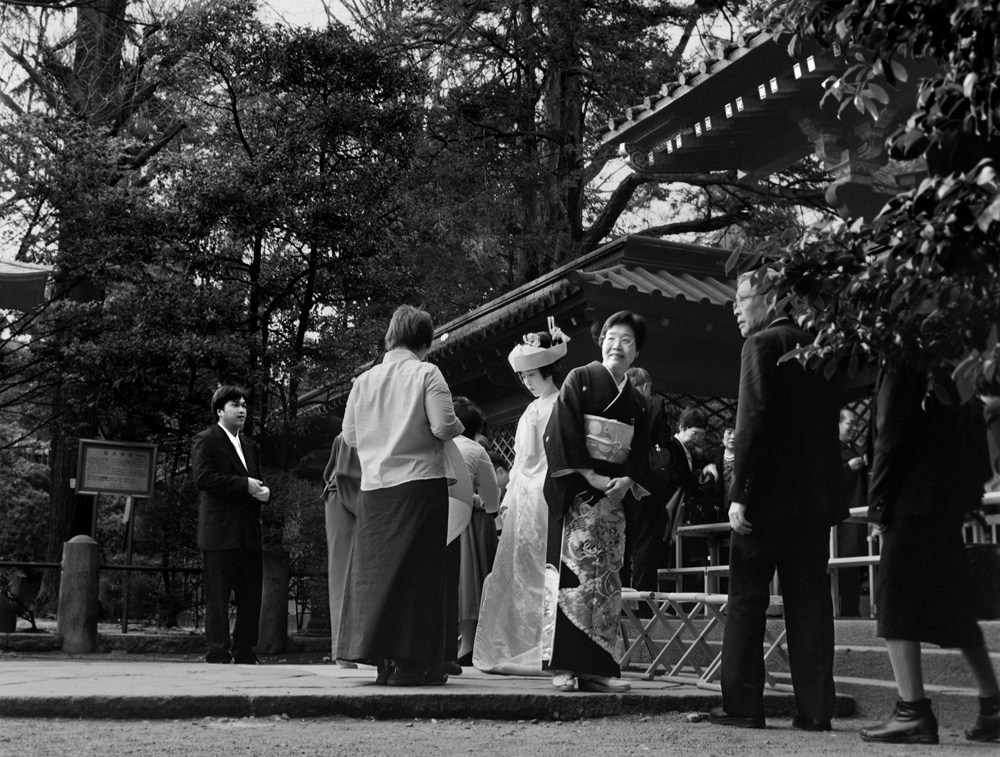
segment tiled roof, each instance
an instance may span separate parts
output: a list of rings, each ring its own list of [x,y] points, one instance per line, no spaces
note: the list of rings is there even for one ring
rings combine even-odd
[[[435,360],[454,352],[472,339],[479,341],[516,323],[525,321],[568,297],[576,287],[569,278],[568,274],[575,269],[592,270],[620,261],[622,253],[620,246],[610,243],[524,285],[437,328],[431,354]]]
[[[47,274],[52,270],[52,266],[32,264],[12,260],[0,259],[0,276],[30,276],[42,274]]]
[[[752,174],[778,160],[786,164],[813,151],[812,145],[796,120],[788,117],[793,112],[810,113],[810,118],[837,119],[837,108],[832,104],[820,114],[819,104],[823,93],[823,79],[844,66],[839,48],[827,51],[808,41],[794,57],[788,52],[787,39],[754,29],[741,35],[736,44],[721,46],[713,58],[700,62],[698,70],[684,74],[638,104],[626,109],[624,117],[611,119],[601,141],[607,145],[617,145],[634,169],[706,172],[738,169]]]
[[[616,144],[624,141],[626,133],[635,133],[637,125],[646,120],[658,121],[656,115],[686,94],[709,80],[712,76],[748,54],[755,49],[775,39],[769,34],[752,27],[740,35],[736,43],[720,45],[714,56],[700,62],[696,69],[681,73],[675,81],[663,83],[659,91],[645,97],[643,102],[627,108],[624,117],[615,117],[608,120],[608,131],[604,134],[602,142]]]
[[[43,301],[45,287],[53,266],[35,265],[17,261],[0,259],[0,308],[28,311]]]
[[[651,271],[643,267],[623,264],[609,269],[593,272],[571,271],[568,278],[571,282],[582,285],[586,283],[623,290],[626,294],[639,294],[725,306],[731,305],[735,298],[735,287],[733,283],[708,276],[694,276],[688,273],[675,275],[665,270]]]

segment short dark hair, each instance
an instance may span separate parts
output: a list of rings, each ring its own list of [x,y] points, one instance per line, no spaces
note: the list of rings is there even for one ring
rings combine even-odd
[[[434,332],[434,326],[432,316],[427,312],[409,305],[402,305],[394,312],[385,336],[385,346],[387,351],[401,347],[413,350],[419,350],[430,346],[433,340]]]
[[[487,453],[494,468],[502,468],[508,471],[510,470],[510,466],[501,454],[493,450],[487,450]]]
[[[679,429],[692,428],[708,429],[708,424],[707,415],[701,408],[694,407],[684,409],[681,413],[678,420],[678,425]]]
[[[721,431],[731,430],[735,431],[736,423],[735,417],[731,416],[726,416],[723,420],[721,426]]]
[[[243,399],[248,401],[249,393],[243,386],[225,384],[219,386],[214,393],[212,399],[212,411],[214,420],[218,421],[218,412],[223,409],[228,402]]]
[[[454,407],[456,415],[465,427],[463,435],[471,439],[475,439],[479,434],[485,423],[485,417],[481,410],[470,400],[466,397],[460,396],[453,399]]]
[[[633,366],[626,371],[626,374],[629,378],[633,386],[637,388],[652,384],[652,378],[650,373],[645,368]]]
[[[642,350],[646,339],[647,327],[645,319],[640,315],[627,310],[622,310],[609,317],[604,323],[600,333],[600,343],[604,340],[606,334],[613,326],[624,325],[628,326],[633,330],[636,340],[636,346],[638,350]]]

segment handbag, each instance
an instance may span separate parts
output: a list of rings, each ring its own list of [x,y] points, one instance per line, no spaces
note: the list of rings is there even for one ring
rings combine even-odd
[[[1000,547],[991,543],[966,544],[966,556],[968,564],[977,620],[1000,620]]]

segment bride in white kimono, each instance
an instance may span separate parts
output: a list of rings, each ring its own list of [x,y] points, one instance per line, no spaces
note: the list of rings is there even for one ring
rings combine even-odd
[[[549,318],[550,333],[527,334],[507,358],[525,386],[536,398],[526,409],[518,422],[514,446],[514,461],[507,490],[500,511],[503,517],[503,528],[492,572],[486,579],[474,647],[473,665],[484,672],[512,675],[551,675],[542,669],[542,647],[546,566],[545,562],[549,513],[542,489],[548,469],[543,442],[543,435],[557,397],[561,375],[559,361],[566,353],[567,338]]]

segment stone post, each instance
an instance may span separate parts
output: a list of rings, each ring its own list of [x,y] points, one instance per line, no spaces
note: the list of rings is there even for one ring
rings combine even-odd
[[[263,556],[263,577],[262,600],[257,650],[258,654],[280,654],[285,651],[287,640],[288,595],[289,587],[290,563],[289,553],[283,548],[264,549]]]
[[[57,614],[57,633],[62,637],[62,651],[72,654],[82,654],[94,652],[97,647],[97,632],[99,601],[99,545],[89,536],[79,535],[64,544],[62,571]]]

